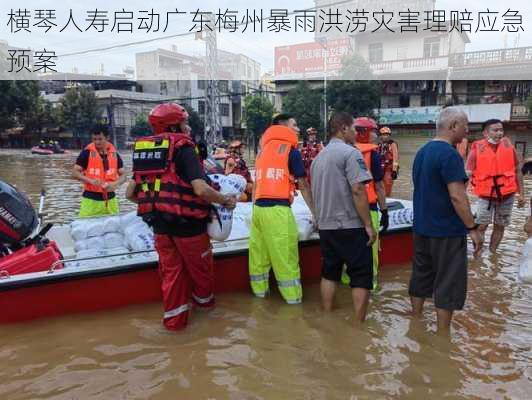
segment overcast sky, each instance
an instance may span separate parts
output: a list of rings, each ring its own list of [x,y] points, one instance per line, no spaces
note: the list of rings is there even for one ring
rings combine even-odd
[[[148,39],[153,39],[168,35],[188,32],[192,25],[191,14],[173,19],[170,29],[166,32],[152,33],[99,33],[92,31],[80,33],[72,29],[59,33],[59,28],[54,28],[47,34],[36,32],[29,33],[23,32],[11,33],[8,24],[10,10],[24,8],[32,11],[38,9],[56,9],[57,19],[56,23],[61,27],[67,22],[71,8],[80,28],[85,29],[88,23],[85,19],[87,10],[108,10],[110,16],[124,8],[128,11],[148,10],[152,8],[162,14],[161,19],[165,21],[166,11],[178,9],[189,13],[195,11],[200,2],[202,10],[215,10],[219,8],[239,11],[240,18],[249,10],[263,8],[269,16],[270,9],[289,7],[289,11],[313,7],[315,2],[307,0],[271,1],[241,0],[219,1],[205,0],[196,3],[188,1],[152,0],[151,2],[134,0],[72,0],[68,1],[22,0],[2,0],[0,7],[0,39],[7,41],[11,46],[53,50],[59,55],[85,50]],[[161,40],[151,43],[81,55],[59,58],[59,64],[61,71],[71,71],[76,66],[80,72],[91,73],[97,71],[103,62],[105,74],[120,73],[125,66],[135,67],[135,53],[159,48],[170,49],[174,44],[179,51],[191,55],[202,55],[206,52],[204,42],[195,40],[193,34],[183,37]],[[519,35],[488,32],[470,35],[471,43],[466,47],[467,51],[482,50],[505,47],[505,40],[508,47],[513,47],[516,42],[520,46],[532,46],[532,2],[520,0],[508,0],[504,2],[493,0],[474,1],[454,0],[436,0],[436,9],[458,10],[463,11],[465,7],[475,15],[479,11],[491,10],[503,13],[509,8],[520,12],[524,19],[523,27],[525,31]],[[313,40],[313,33],[292,33],[223,33],[218,36],[219,48],[237,53],[242,53],[260,62],[264,73],[273,69],[274,47],[305,42]],[[374,1],[366,2],[379,9],[383,7],[386,12],[386,1]],[[331,0],[327,3],[334,3],[339,0]]]

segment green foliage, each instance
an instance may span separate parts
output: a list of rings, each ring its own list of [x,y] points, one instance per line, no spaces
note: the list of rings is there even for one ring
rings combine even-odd
[[[356,117],[367,116],[373,116],[373,110],[379,108],[382,89],[380,82],[375,80],[370,80],[373,76],[372,72],[369,66],[363,58],[356,54],[354,54],[343,60],[343,65],[340,76],[342,80],[335,80],[330,83],[328,90],[328,103],[333,110],[347,112]]]
[[[293,115],[295,117],[302,132],[311,127],[316,128],[319,133],[322,126],[321,109],[323,101],[323,90],[313,90],[306,81],[300,81],[294,89],[290,90],[283,100],[283,112]],[[322,139],[326,135],[321,135]]]
[[[0,129],[6,129],[18,126],[25,126],[34,118],[34,114],[39,112],[39,107],[41,107],[42,99],[40,98],[38,82],[22,80],[12,81],[4,80],[0,82]]]
[[[245,97],[244,102],[245,111],[244,120],[246,124],[248,137],[253,139],[254,143],[258,143],[258,140],[271,122],[274,112],[274,106],[267,97],[256,95],[249,95]]]
[[[148,113],[142,113],[137,115],[135,119],[135,123],[132,127],[130,131],[130,136],[135,137],[148,136],[152,134],[151,128],[148,122]]]
[[[76,137],[84,138],[88,138],[91,128],[97,124],[100,120],[102,115],[102,111],[100,107],[97,103],[96,97],[92,88],[83,86],[68,89],[60,101],[60,121],[63,126],[72,130]]]

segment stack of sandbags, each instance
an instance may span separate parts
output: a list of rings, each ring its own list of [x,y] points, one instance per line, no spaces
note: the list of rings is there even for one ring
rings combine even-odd
[[[130,251],[127,247],[127,243],[121,230],[121,220],[119,216],[113,216],[111,217],[106,217],[86,219],[82,219],[75,221],[71,224],[71,235],[75,243],[76,258],[84,258],[99,257],[111,254],[122,254]]]

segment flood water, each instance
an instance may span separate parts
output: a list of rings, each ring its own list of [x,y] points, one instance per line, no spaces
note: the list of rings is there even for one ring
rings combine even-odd
[[[424,321],[413,322],[408,315],[410,309],[407,293],[410,265],[381,272],[381,289],[373,295],[367,324],[362,328],[353,328],[350,291],[343,287],[338,294],[338,309],[328,316],[319,311],[319,286],[306,286],[304,304],[296,307],[284,304],[277,293],[265,300],[255,299],[248,293],[224,294],[217,297],[217,309],[210,313],[195,313],[187,330],[178,334],[166,332],[160,324],[161,304],[151,304],[102,313],[71,316],[0,327],[0,399],[290,399],[375,399],[393,398],[426,399],[431,398],[528,399],[532,390],[532,288],[518,282],[517,273],[521,248],[526,238],[522,228],[529,209],[514,212],[513,222],[496,257],[485,252],[481,260],[470,263],[468,298],[465,311],[456,314],[451,344],[435,336],[434,307],[429,302]],[[47,191],[46,209],[50,222],[70,221],[78,211],[81,186],[68,178],[75,155],[65,155],[42,158],[19,151],[0,150],[0,177],[28,193],[36,205],[41,187]],[[400,198],[411,198],[410,169],[414,153],[428,139],[420,138],[399,139],[402,158],[402,170],[393,195]],[[526,182],[527,190],[531,194],[532,182]],[[133,208],[123,200],[123,209]]]

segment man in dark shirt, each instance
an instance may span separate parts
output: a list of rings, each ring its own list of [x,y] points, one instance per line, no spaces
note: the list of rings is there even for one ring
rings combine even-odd
[[[449,334],[453,312],[464,307],[467,291],[467,233],[470,233],[476,252],[480,247],[481,237],[470,208],[465,185],[468,179],[465,172],[463,160],[453,145],[460,143],[468,132],[468,119],[466,114],[454,108],[446,108],[440,114],[437,124],[437,137],[421,148],[416,155],[413,167],[414,199],[414,248],[413,269],[409,288],[414,316],[421,317],[425,298],[434,297],[434,304],[436,308],[438,332],[445,335]]]
[[[84,187],[79,215],[81,217],[89,217],[118,214],[119,210],[118,200],[115,193],[118,188],[125,182],[126,178],[124,173],[123,162],[120,156],[114,147],[108,140],[108,132],[106,128],[99,126],[94,129],[92,133],[92,141],[79,155],[73,168],[73,178],[83,183]]]

